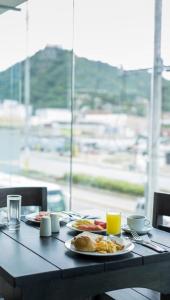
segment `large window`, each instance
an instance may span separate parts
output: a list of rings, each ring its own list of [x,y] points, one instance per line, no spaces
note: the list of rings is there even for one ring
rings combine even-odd
[[[0,17],[2,23],[0,36],[1,42],[1,71],[0,75],[1,83],[0,97],[1,101],[0,129],[1,143],[1,147],[0,152],[2,177],[5,185],[44,185],[44,180],[49,188],[49,198],[52,203],[51,206],[57,210],[63,210],[69,206],[70,198],[70,167],[71,103],[72,46],[72,26],[73,20],[72,1],[63,0],[55,1],[29,1],[20,6],[21,11],[13,12],[8,12]],[[53,205],[56,201],[56,207]]]
[[[1,51],[0,60],[0,131],[0,137],[1,141],[0,154],[0,172],[6,172],[8,175],[18,171],[20,152],[21,147],[22,149],[22,135],[21,133],[23,129],[25,121],[25,110],[23,100],[23,81],[24,65],[22,61],[25,57],[25,35],[26,31],[25,20],[25,6],[22,12],[18,11],[8,11],[0,16],[0,53]],[[3,176],[1,176],[1,180],[3,180]]]
[[[50,183],[54,184],[58,194],[63,196],[58,197],[51,191],[53,196],[51,202],[56,203],[55,209],[61,210],[71,206],[75,210],[87,211],[92,210],[99,214],[109,207],[127,214],[136,211],[144,214],[145,200],[148,190],[148,170],[149,156],[148,152],[152,69],[154,58],[154,0],[145,0],[141,1],[131,0],[100,0],[62,0],[36,1],[30,0],[20,6],[21,11],[7,12],[0,16],[0,106],[0,135],[2,143],[0,148],[1,176],[4,180],[1,185],[20,185],[46,183],[50,187]],[[163,2],[162,26],[162,57],[163,61],[161,142],[159,154],[160,178],[160,189],[168,191],[167,178],[169,174],[170,157],[169,126],[169,94],[170,86],[168,76],[169,53],[168,48],[168,40],[170,35],[168,31],[169,13],[169,5],[168,0]]]
[[[162,82],[162,106],[161,108],[162,112],[161,116],[160,147],[160,152],[159,156],[160,160],[159,167],[159,186],[162,191],[166,192],[170,192],[169,182],[170,168],[170,125],[169,121],[170,111],[170,59],[169,55],[170,51],[169,47],[170,35],[169,17],[170,11],[170,4],[168,0],[163,1],[162,16],[162,59],[163,63]]]
[[[74,132],[73,183],[84,184],[83,190],[73,185],[73,207],[86,209],[90,208],[104,210],[108,207],[113,207],[117,210],[130,213],[137,209],[144,213],[144,199],[146,190],[148,126],[151,74],[150,69],[153,62],[154,10],[153,1],[143,1],[139,2],[133,1],[85,1],[75,1],[75,105]]]

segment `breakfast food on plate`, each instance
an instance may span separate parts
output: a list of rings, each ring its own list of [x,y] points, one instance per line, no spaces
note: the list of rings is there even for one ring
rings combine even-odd
[[[85,219],[79,219],[74,222],[74,226],[85,225],[90,225],[94,224],[94,221],[93,220]]]
[[[43,211],[40,212],[34,217],[35,221],[39,221],[40,222],[42,218],[42,217],[50,215],[49,214],[49,212]]]
[[[80,230],[87,231],[89,230],[90,231],[100,231],[104,229],[99,225],[91,224],[93,225],[78,225],[78,227],[76,227]]]
[[[75,249],[79,251],[92,252],[97,252],[102,254],[113,253],[124,249],[124,245],[122,245],[113,240],[105,240],[103,236],[102,235],[98,235],[86,232],[82,232],[84,233],[80,234],[72,239],[71,244],[74,245]]]
[[[106,222],[99,220],[95,220],[94,223],[95,225],[99,225],[104,229],[106,229]]]
[[[106,222],[98,220],[81,219],[78,219],[80,220],[76,220],[73,224],[73,228],[74,227],[79,230],[88,231],[104,231],[102,230],[106,229]]]
[[[74,245],[77,250],[81,251],[94,252],[96,249],[96,242],[102,241],[103,237],[102,235],[97,235],[92,233],[84,232],[83,232],[72,239],[71,243]]]
[[[96,242],[88,236],[79,236],[81,237],[77,237],[74,241],[74,245],[77,250],[82,251],[87,251],[94,252],[96,249]]]
[[[113,240],[102,240],[104,241],[100,241],[96,243],[96,250],[97,252],[105,254],[106,253],[114,253],[118,251],[123,250],[124,246],[117,243]]]

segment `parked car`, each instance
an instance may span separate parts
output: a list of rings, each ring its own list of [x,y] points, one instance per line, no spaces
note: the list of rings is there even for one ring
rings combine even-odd
[[[42,186],[47,187],[47,192],[48,210],[53,211],[61,211],[66,209],[67,207],[67,200],[68,196],[66,195],[58,184],[56,184],[49,182],[32,179],[22,176],[6,174],[7,173],[0,173],[0,179],[1,187],[9,186],[14,187],[20,186],[27,187],[33,187],[31,186],[37,187],[35,186],[40,187]],[[27,207],[23,207],[22,210],[22,214],[28,214],[36,211],[38,208],[34,206],[31,206]]]

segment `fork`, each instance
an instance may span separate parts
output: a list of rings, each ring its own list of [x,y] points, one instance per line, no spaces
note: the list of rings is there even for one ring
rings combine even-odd
[[[152,243],[152,242],[149,241],[149,242],[145,240],[140,236],[138,234],[135,230],[131,229],[131,234],[133,238],[133,241],[137,243],[141,244],[156,251],[161,253],[165,252],[169,252],[164,248],[162,247]]]
[[[139,241],[137,242],[142,242],[143,241],[142,237],[138,235],[138,234],[135,230],[131,229],[131,231],[130,231],[133,238],[136,242]]]

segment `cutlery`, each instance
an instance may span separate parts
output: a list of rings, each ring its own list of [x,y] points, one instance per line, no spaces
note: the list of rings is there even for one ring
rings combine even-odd
[[[101,217],[97,216],[86,215],[81,218],[83,219],[101,219],[99,218]]]
[[[69,217],[71,221],[72,219],[72,221],[75,220],[82,218],[80,214],[73,213],[71,212],[64,211],[60,212],[62,213]]]
[[[62,211],[62,213],[67,215],[71,218],[76,219],[96,219],[99,217],[87,215],[82,215],[78,213],[74,212],[72,212]]]
[[[61,211],[61,213],[63,213],[69,216],[82,216],[80,214],[75,212],[69,211]]]
[[[138,235],[136,231],[132,230],[131,229],[132,238],[133,236],[133,241],[147,247],[152,249],[156,251],[161,253],[166,252],[168,252],[168,250],[166,250],[166,249],[151,242],[145,240],[140,236]]]

